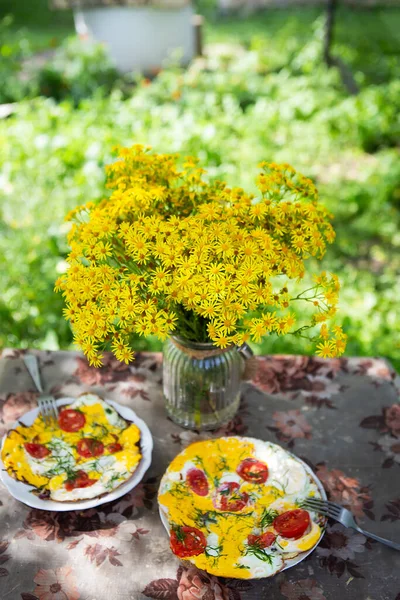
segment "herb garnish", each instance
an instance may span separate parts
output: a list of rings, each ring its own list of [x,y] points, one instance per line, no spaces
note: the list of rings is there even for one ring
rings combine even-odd
[[[183,482],[178,482],[173,484],[170,489],[169,492],[171,495],[176,496],[179,498],[183,498],[188,496],[189,492],[185,481],[181,481]]]
[[[112,490],[114,486],[114,483],[120,479],[120,478],[124,477],[127,473],[122,473],[120,474],[115,474],[111,476],[111,477],[105,486],[107,489]]]
[[[196,509],[194,520],[197,526],[209,528],[207,527],[211,524],[218,524],[217,516],[225,516],[215,511],[208,511],[203,513],[198,509]]]
[[[275,510],[271,509],[273,510],[264,509],[260,522],[260,528],[263,529],[271,525],[274,520],[278,515],[279,513]]]
[[[222,548],[223,548],[222,544],[219,545],[215,547],[209,545],[205,548],[204,552],[207,557],[211,557],[215,559],[219,558],[221,556]]]
[[[272,556],[269,554],[265,552],[257,545],[252,545],[247,547],[245,554],[248,555],[252,555],[264,562],[268,562],[272,567],[273,561]]]

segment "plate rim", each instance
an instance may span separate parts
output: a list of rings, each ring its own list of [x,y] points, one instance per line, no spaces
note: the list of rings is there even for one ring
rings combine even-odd
[[[254,577],[247,577],[246,580],[253,580],[270,578],[286,570],[295,566],[304,560],[317,548],[325,534],[327,518],[326,520],[320,537],[316,544],[310,549],[299,554],[294,558],[286,559],[283,568],[269,576]],[[242,438],[253,439],[275,445],[286,451],[290,456],[302,464],[308,474],[312,477],[314,482],[317,486],[323,500],[327,501],[328,500],[326,492],[320,480],[311,467],[302,459],[290,451],[277,444],[268,440],[262,440],[249,436],[228,436],[231,437],[238,437]],[[169,537],[170,535],[169,523],[166,516],[163,512],[157,494],[157,500],[160,519]],[[229,577],[233,579],[245,579],[243,578],[235,578]],[[168,466],[164,473],[165,474],[168,468]],[[163,474],[161,481],[164,476]]]
[[[39,408],[35,407],[20,417],[2,437],[0,450],[0,478],[7,490],[15,499],[31,508],[56,512],[66,512],[93,508],[116,500],[128,493],[140,483],[152,463],[153,439],[150,430],[144,420],[140,418],[132,408],[109,399],[98,396],[114,408],[123,419],[130,420],[141,430],[141,444],[142,456],[136,469],[128,480],[104,496],[86,500],[80,500],[70,503],[58,502],[54,500],[43,500],[31,492],[35,487],[10,477],[1,458],[1,453],[6,439],[10,430],[22,423],[26,425],[31,425],[39,413]],[[55,400],[56,407],[70,404],[80,397],[87,394],[98,394],[89,391],[83,393],[76,397],[65,396]],[[129,416],[123,416],[123,412],[129,412]],[[28,419],[28,424],[24,421]]]

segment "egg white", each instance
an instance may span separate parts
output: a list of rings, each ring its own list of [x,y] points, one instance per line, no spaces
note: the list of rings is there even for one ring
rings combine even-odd
[[[225,471],[219,480],[219,484],[221,485],[224,483],[229,483],[233,482],[236,483],[241,484],[243,480],[241,478],[237,473],[226,472]]]
[[[78,409],[84,405],[90,406],[92,405],[99,404],[103,407],[106,418],[111,425],[120,429],[123,429],[127,424],[125,420],[120,417],[113,407],[108,404],[98,396],[94,394],[86,393],[78,397],[68,408],[74,409]]]
[[[199,468],[193,461],[187,461],[181,471],[177,472],[171,472],[168,477],[163,478],[160,485],[160,489],[159,493],[165,493],[170,490],[173,485],[181,481],[184,481],[189,470]]]
[[[297,494],[303,493],[307,486],[308,478],[307,474],[302,464],[293,458],[282,448],[276,445],[251,438],[244,438],[254,444],[255,450],[254,454],[255,458],[267,464],[269,473],[265,486],[273,486],[282,491],[287,496],[293,496]]]
[[[268,577],[280,571],[284,565],[284,558],[278,553],[271,552],[267,549],[263,552],[269,556],[269,560],[262,560],[253,555],[248,554],[239,558],[237,564],[245,566],[249,571],[251,577],[256,578]]]
[[[210,533],[206,538],[207,544],[207,553],[209,556],[213,556],[217,557],[218,553],[217,549],[219,544],[219,537],[218,535],[214,533]]]
[[[75,464],[75,460],[69,445],[66,442],[56,436],[48,446],[51,450],[51,456],[47,456],[41,459],[33,458],[24,448],[24,453],[27,461],[32,471],[36,475],[44,475],[56,467],[59,459],[62,459],[63,463],[70,468],[73,468]]]

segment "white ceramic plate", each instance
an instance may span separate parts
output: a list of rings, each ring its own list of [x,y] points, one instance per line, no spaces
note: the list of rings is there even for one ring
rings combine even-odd
[[[121,405],[111,400],[103,399],[115,409],[122,418],[133,423],[139,428],[141,433],[140,444],[142,457],[137,468],[129,479],[113,491],[101,497],[74,502],[58,502],[51,500],[43,500],[31,492],[34,487],[16,480],[8,474],[0,456],[0,478],[12,496],[18,500],[33,508],[54,511],[65,511],[89,509],[117,499],[129,492],[140,482],[151,463],[153,444],[151,433],[145,422],[137,416],[133,410],[126,406]],[[21,417],[20,422],[28,426],[32,425],[40,410],[36,407]],[[55,400],[58,407],[74,402],[76,398],[66,397]],[[6,435],[3,437],[1,448],[2,450]]]
[[[296,565],[305,559],[308,555],[312,553],[318,545],[322,539],[326,529],[323,528],[321,535],[317,543],[311,549],[306,551],[299,554],[294,558],[285,560],[285,566],[279,572],[272,575],[273,576]],[[289,451],[284,450],[289,454],[296,460],[301,463],[304,467],[306,471],[311,477],[316,485],[321,495],[321,498],[326,501],[327,497],[325,490],[323,487],[321,482],[307,463],[306,463]],[[163,525],[168,533],[169,535],[169,523],[159,504],[159,514]],[[246,578],[246,580],[256,578]]]

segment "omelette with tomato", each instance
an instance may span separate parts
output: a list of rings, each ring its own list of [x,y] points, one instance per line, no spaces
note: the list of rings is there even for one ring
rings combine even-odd
[[[258,578],[271,576],[284,568],[286,560],[314,547],[321,537],[324,523],[320,516],[302,508],[302,502],[309,496],[322,497],[316,484],[299,460],[276,444],[245,437],[231,437],[203,441],[190,445],[173,460],[162,479],[158,498],[161,511],[168,521],[170,530],[170,546],[175,555],[214,575],[237,578]]]
[[[34,487],[33,491],[39,494],[42,499],[49,498],[56,501],[65,502],[89,499],[101,496],[115,489],[132,476],[138,465],[141,458],[140,447],[140,431],[137,426],[122,419],[115,409],[96,395],[87,393],[80,396],[71,404],[60,408],[57,423],[49,427],[39,415],[31,426],[20,425],[9,432],[3,444],[2,459],[9,475]]]

